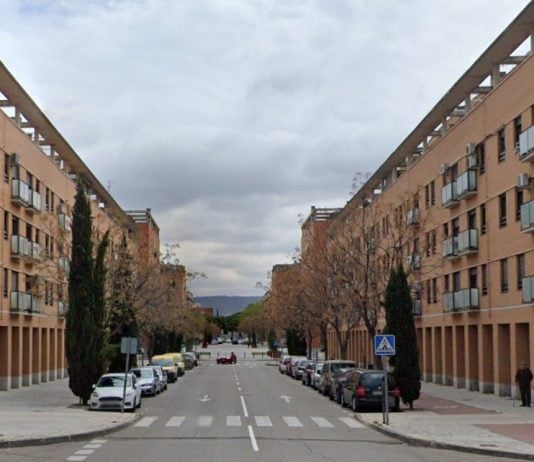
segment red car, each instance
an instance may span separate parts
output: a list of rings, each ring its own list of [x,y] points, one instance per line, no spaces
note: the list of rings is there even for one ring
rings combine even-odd
[[[236,362],[236,356],[233,352],[232,354],[218,357],[216,361],[217,361],[217,364],[235,364]]]

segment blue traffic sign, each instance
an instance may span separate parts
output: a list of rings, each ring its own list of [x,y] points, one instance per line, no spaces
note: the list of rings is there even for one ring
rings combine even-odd
[[[375,335],[374,340],[374,347],[376,356],[395,356],[395,335]]]

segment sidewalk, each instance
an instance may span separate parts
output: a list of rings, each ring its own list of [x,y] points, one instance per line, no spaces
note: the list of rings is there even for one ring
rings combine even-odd
[[[423,383],[421,398],[414,403],[414,410],[409,410],[401,405],[403,412],[389,413],[389,425],[382,424],[382,412],[356,414],[358,420],[384,433],[415,445],[458,450],[473,453],[506,456],[530,460],[534,460],[534,407],[529,408],[519,407],[521,403],[511,399],[429,383]]]
[[[9,447],[48,444],[98,436],[120,429],[128,425],[136,419],[136,413],[104,412],[91,412],[85,407],[78,405],[78,399],[73,395],[68,386],[68,378],[44,384],[32,386],[0,393],[0,448]]]

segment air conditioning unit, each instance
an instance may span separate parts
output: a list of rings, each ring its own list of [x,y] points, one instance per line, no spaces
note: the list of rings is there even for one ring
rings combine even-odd
[[[474,154],[476,151],[476,146],[478,146],[474,143],[469,143],[467,144],[466,145],[466,154],[469,155]]]
[[[517,187],[523,189],[521,188],[526,188],[530,187],[530,182],[531,178],[529,174],[527,173],[523,173],[517,176]]]
[[[440,165],[440,174],[444,174],[448,171],[449,167],[449,165],[445,163],[444,163]]]

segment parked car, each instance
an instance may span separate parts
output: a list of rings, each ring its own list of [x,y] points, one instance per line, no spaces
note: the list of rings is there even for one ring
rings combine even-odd
[[[158,355],[151,358],[150,365],[161,366],[166,373],[167,373],[168,381],[172,383],[172,382],[176,382],[178,375],[178,369],[173,357],[165,355]]]
[[[168,378],[166,373],[161,366],[153,366],[158,375],[160,382],[160,392],[167,390],[168,386]]]
[[[164,355],[173,357],[175,363],[177,368],[177,372],[179,377],[183,376],[185,373],[185,365],[182,353],[176,352],[168,352]]]
[[[149,395],[154,396],[161,392],[160,383],[160,379],[155,367],[152,366],[144,367],[133,368],[129,371],[137,377],[137,383],[140,388],[143,395]]]
[[[93,386],[93,391],[91,394],[89,404],[91,410],[119,410],[122,408],[125,374],[123,373],[110,373],[101,376],[97,383]],[[134,412],[136,408],[141,407],[141,389],[138,385],[134,374],[127,374],[126,379],[126,390],[124,402],[124,409]]]
[[[293,356],[295,357],[291,357],[291,359],[287,366],[287,374],[292,377],[294,377],[294,374],[293,369],[297,367],[298,362],[306,359],[306,357],[300,356]]]
[[[195,359],[192,353],[184,353],[182,354],[186,370],[190,370],[194,368],[195,366]]]
[[[287,356],[285,356],[280,359],[280,360],[278,368],[279,368],[279,372],[283,374],[288,372],[288,365],[291,359],[291,357]]]
[[[316,363],[313,370],[311,374],[311,382],[310,384],[312,388],[317,389],[318,387],[319,381],[322,374],[322,369],[324,364],[323,362],[320,362]]]
[[[293,378],[298,379],[296,380],[301,380],[305,369],[306,365],[313,361],[307,360],[309,359],[305,359],[298,362],[293,370]]]
[[[189,355],[193,358],[194,362],[194,366],[197,367],[199,365],[199,361],[197,353],[193,351],[189,351],[185,353]]]
[[[332,382],[333,375],[339,371],[340,369],[355,368],[357,364],[353,361],[339,360],[329,360],[324,362],[322,373],[318,386],[318,391],[326,396],[331,394]]]
[[[302,375],[302,381],[303,385],[309,386],[311,385],[312,377],[311,377],[315,367],[316,363],[316,361],[310,360],[304,365],[304,367]]]
[[[375,370],[362,370],[358,369],[350,372],[347,376],[342,388],[341,401],[342,406],[346,406],[350,405],[354,412],[367,408],[382,409],[384,378],[384,372]],[[392,374],[388,372],[388,398],[389,408],[395,411],[399,411],[400,401],[400,390]]]
[[[342,388],[346,380],[348,375],[355,369],[353,368],[348,368],[346,369],[341,369],[334,374],[332,378],[332,385],[330,389],[331,391],[329,396],[339,404],[341,404]]]

